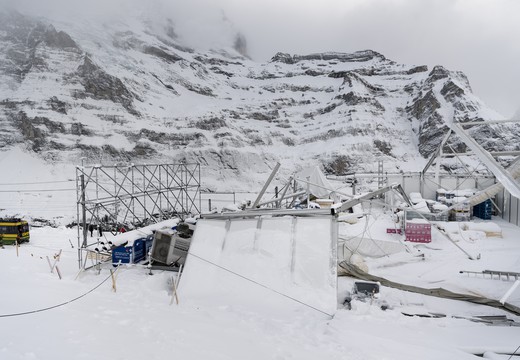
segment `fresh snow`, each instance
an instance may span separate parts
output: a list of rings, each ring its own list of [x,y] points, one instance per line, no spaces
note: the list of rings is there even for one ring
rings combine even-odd
[[[172,299],[170,280],[174,273],[156,271],[150,276],[147,269],[139,266],[121,266],[116,273],[116,292],[112,288],[109,269],[89,270],[78,275],[77,244],[77,229],[63,226],[76,219],[75,168],[58,162],[51,166],[32,154],[16,148],[0,154],[0,166],[11,169],[11,179],[4,179],[0,199],[0,216],[17,215],[24,217],[53,219],[59,227],[31,227],[31,241],[19,247],[19,256],[12,245],[0,250],[1,277],[0,284],[4,294],[0,299],[0,359],[161,359],[168,356],[190,358],[247,359],[342,359],[346,358],[369,359],[472,359],[471,353],[492,353],[512,353],[520,343],[520,327],[490,326],[467,320],[480,315],[504,315],[520,323],[520,317],[496,308],[420,295],[382,287],[380,296],[391,308],[383,312],[377,305],[353,301],[352,311],[344,309],[342,304],[346,295],[353,287],[354,278],[338,277],[337,310],[333,318],[288,300],[280,307],[257,305],[265,298],[281,300],[268,289],[255,289],[256,301],[251,303],[240,293],[252,285],[241,283],[245,279],[225,277],[232,287],[217,300],[209,287],[197,288],[202,298],[183,297],[181,280],[178,306]],[[433,228],[431,243],[415,245],[398,241],[399,235],[386,233],[386,228],[396,228],[392,214],[374,212],[370,206],[357,205],[354,213],[340,216],[338,254],[379,276],[407,284],[433,288],[442,287],[452,291],[501,300],[513,285],[513,281],[493,280],[459,272],[491,270],[519,272],[520,264],[520,229],[497,218],[490,221],[438,224],[457,237],[456,244],[480,260],[471,260],[449,240]],[[219,209],[234,201],[254,200],[256,194],[210,194],[213,206]],[[50,271],[46,256],[51,260],[62,249],[62,255],[58,265],[62,279]],[[361,253],[379,251],[377,259],[348,254],[341,242]],[[407,317],[403,313],[411,314],[444,313],[446,318]],[[508,297],[508,302],[520,307],[520,291],[516,288]],[[234,270],[247,273],[247,264],[240,262]],[[31,169],[30,176],[19,167],[19,162]],[[497,233],[499,227],[502,237],[485,236],[486,232]],[[267,179],[268,174],[255,174],[259,181]],[[117,240],[105,232],[105,240]],[[118,235],[128,240],[133,234]],[[215,287],[222,275],[217,273]],[[207,196],[202,203],[206,210]],[[31,312],[25,315],[8,315]]]
[[[121,266],[115,273],[117,291],[113,290],[109,270],[105,267],[99,272],[93,269],[78,274],[76,228],[31,228],[31,243],[21,245],[17,254],[14,245],[0,250],[2,269],[1,286],[4,291],[0,301],[0,336],[3,340],[0,349],[1,359],[160,359],[170,356],[194,359],[202,358],[223,359],[315,359],[319,358],[336,359],[473,359],[472,353],[487,353],[486,358],[507,359],[493,353],[511,354],[520,344],[520,326],[490,326],[468,320],[476,316],[503,315],[519,323],[520,317],[495,308],[458,301],[442,299],[381,287],[381,297],[391,308],[383,312],[377,305],[353,300],[352,310],[343,309],[342,304],[355,279],[345,277],[338,278],[337,310],[332,318],[251,283],[238,276],[223,275],[217,271],[205,280],[205,272],[181,280],[178,305],[173,301],[170,284],[176,273],[157,271],[152,276],[144,266]],[[431,244],[411,246],[415,253],[400,252],[378,258],[364,258],[370,273],[403,283],[427,287],[443,287],[456,292],[480,295],[499,300],[508,292],[513,282],[460,274],[459,270],[480,271],[487,269],[517,271],[520,264],[520,228],[494,218],[493,223],[502,229],[502,238],[489,237],[471,241],[460,241],[466,250],[481,254],[480,260],[470,260],[451,243],[435,232]],[[340,223],[340,234],[353,235],[368,228],[371,237],[394,243],[396,234],[386,234],[385,228],[392,221],[384,214],[379,214],[378,219],[365,226],[363,216],[356,224]],[[62,249],[62,254],[58,266],[63,279],[50,272],[47,256],[51,260]],[[246,259],[230,264],[237,273],[246,274],[251,270]],[[188,285],[198,293],[197,300],[190,296],[183,296],[182,289],[190,279],[194,281]],[[424,315],[441,312],[446,318],[407,317],[401,313]],[[509,297],[509,302],[520,306],[520,294],[517,289]],[[217,291],[220,281],[231,286],[225,292]],[[206,285],[211,280],[212,286],[197,286],[199,281]]]
[[[93,159],[78,159],[74,153],[46,153],[38,155],[17,146],[0,151],[0,166],[7,175],[2,178],[0,192],[0,216],[28,217],[32,225],[30,243],[0,249],[0,288],[0,360],[99,359],[263,359],[474,359],[476,353],[490,359],[519,359],[510,356],[520,345],[520,326],[491,326],[474,321],[476,316],[503,315],[519,324],[520,316],[492,307],[420,295],[382,286],[380,297],[390,308],[383,312],[377,302],[352,301],[352,310],[345,309],[342,303],[356,280],[349,277],[338,277],[335,314],[333,318],[283,296],[285,290],[296,292],[302,290],[279,279],[277,293],[268,287],[256,286],[238,275],[272,279],[275,268],[251,268],[249,248],[244,249],[244,258],[235,255],[218,264],[232,267],[237,276],[225,275],[211,267],[192,269],[180,282],[177,305],[171,289],[177,273],[149,270],[142,266],[120,266],[114,274],[114,288],[109,267],[79,272],[77,249],[78,228],[64,226],[76,220],[76,192],[75,165],[89,164]],[[70,93],[81,88],[78,83],[55,84],[57,79],[74,72],[83,60],[83,54],[70,54],[66,62],[58,51],[42,50],[50,67],[43,74],[29,73],[25,81],[14,90],[6,80],[0,87],[14,101],[34,100],[43,104],[52,94],[72,105],[66,115],[36,106],[22,107],[29,117],[52,115],[52,119],[68,126],[79,121],[95,130],[92,137],[60,134],[60,143],[87,146],[113,145],[116,149],[129,150],[135,145],[120,130],[137,133],[142,129],[188,134],[191,122],[208,117],[225,115],[232,138],[241,138],[244,152],[234,165],[248,173],[249,179],[238,178],[234,169],[224,169],[217,161],[208,163],[202,186],[219,190],[241,189],[249,193],[211,195],[213,206],[222,209],[226,204],[254,199],[252,183],[263,184],[272,169],[268,166],[278,160],[288,169],[319,162],[315,155],[329,157],[372,150],[373,135],[348,136],[282,147],[277,135],[306,139],[335,128],[338,117],[350,109],[342,105],[330,113],[307,119],[302,116],[335,102],[335,95],[351,92],[366,93],[365,84],[354,80],[351,89],[338,78],[302,76],[306,68],[345,71],[390,65],[391,61],[377,58],[365,63],[336,63],[314,60],[291,65],[280,63],[259,64],[242,59],[243,65],[225,65],[224,69],[236,75],[230,79],[189,67],[200,53],[176,52],[184,59],[166,67],[163,61],[134,50],[124,51],[113,46],[111,34],[125,41],[124,31],[131,29],[134,37],[146,44],[160,46],[162,41],[150,34],[141,21],[107,25],[103,28],[71,19],[55,26],[68,32],[104,71],[125,80],[128,87],[143,98],[134,105],[148,117],[144,120],[132,117],[118,104],[103,100],[74,99]],[[520,272],[520,228],[496,218],[491,222],[436,223],[448,233],[444,235],[432,226],[432,243],[412,244],[402,241],[404,236],[385,232],[396,227],[394,216],[357,204],[353,213],[340,216],[338,254],[372,274],[406,284],[430,288],[440,287],[459,293],[481,296],[520,306],[520,290],[511,281],[474,275],[484,270]],[[392,154],[402,159],[398,164],[385,157],[385,171],[396,165],[401,172],[422,169],[427,160],[417,156],[419,121],[400,122],[402,109],[409,99],[404,86],[423,83],[428,73],[410,75],[397,74],[362,78],[370,85],[388,88],[387,96],[379,99],[387,114],[372,114],[368,105],[359,104],[347,123],[353,128],[388,128],[385,140],[395,143]],[[292,130],[248,118],[248,114],[280,99],[273,109],[285,101],[311,100],[309,105],[284,106]],[[441,116],[450,120],[455,109],[443,98],[441,83],[432,89],[442,103]],[[245,131],[274,139],[274,146],[250,146]],[[186,89],[182,81],[216,90],[217,96],[211,99]],[[154,147],[168,160],[188,150],[155,143]],[[287,238],[285,229],[275,227],[266,242],[271,242],[269,250],[278,249],[275,240]],[[113,237],[107,232],[100,241],[133,241],[133,232]],[[208,135],[209,142],[196,150],[215,149],[214,131],[196,129]],[[120,125],[100,118],[99,113],[125,116]],[[483,106],[477,115],[495,120],[501,116]],[[153,74],[174,87],[179,96],[170,94]],[[244,119],[232,119],[226,111],[241,108]],[[62,279],[48,267],[62,251],[57,265]],[[58,227],[36,227],[42,219],[51,219]],[[218,233],[207,230],[197,235],[208,241]],[[310,92],[287,90],[291,86],[311,86]],[[317,276],[312,262],[301,273]],[[284,78],[259,79],[264,71]],[[255,226],[242,229],[250,242]],[[207,55],[223,61],[230,58],[208,51]],[[308,298],[328,292],[318,286]],[[471,94],[465,94],[475,105],[481,102]],[[241,237],[233,238],[239,253]],[[405,71],[411,68],[394,64],[396,69]],[[368,166],[378,167],[373,156]],[[463,78],[454,80],[465,89]],[[228,144],[222,151],[235,151]],[[209,196],[203,195],[203,210]],[[443,313],[441,318],[424,317]],[[271,256],[282,263],[288,259]],[[326,254],[318,252],[320,263]],[[417,198],[424,209],[427,202]]]

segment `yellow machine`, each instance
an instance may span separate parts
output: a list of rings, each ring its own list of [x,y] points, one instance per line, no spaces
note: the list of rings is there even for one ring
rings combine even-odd
[[[24,242],[28,242],[30,238],[29,231],[29,226],[27,221],[20,219],[16,218],[4,219],[0,218],[0,241],[4,244],[15,244],[16,242],[20,243]]]

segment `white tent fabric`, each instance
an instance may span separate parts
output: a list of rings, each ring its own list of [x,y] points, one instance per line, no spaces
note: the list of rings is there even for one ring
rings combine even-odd
[[[479,192],[473,196],[468,199],[470,205],[474,206],[494,196],[498,193],[503,190],[504,186],[499,182]],[[518,162],[511,167],[511,168],[506,170],[511,174],[512,177],[516,179],[520,178],[520,162]]]
[[[519,199],[520,199],[520,183],[508,172],[501,167],[486,150],[481,147],[477,142],[466,133],[460,124],[452,123],[451,128],[477,156],[495,176],[498,180],[510,194]]]
[[[346,260],[348,261],[353,254],[358,254],[364,257],[378,258],[402,252],[406,250],[406,248],[404,244],[400,242],[396,242],[360,237],[349,238],[351,239],[340,238],[338,249],[338,261]]]
[[[312,313],[334,315],[337,304],[337,222],[331,217],[319,217],[306,218],[288,217],[260,218],[251,219],[216,220],[202,219],[198,221],[180,283],[179,295],[183,302],[206,306],[224,306],[245,307],[249,310],[263,309],[262,313],[270,313],[279,316],[293,312],[308,310]]]
[[[302,170],[295,174],[295,179],[300,182],[305,189],[307,189],[307,182],[309,185],[309,192],[318,198],[328,198],[333,191],[333,187],[319,168],[318,166],[314,166]]]

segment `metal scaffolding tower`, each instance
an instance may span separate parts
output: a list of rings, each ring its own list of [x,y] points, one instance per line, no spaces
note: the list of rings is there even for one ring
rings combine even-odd
[[[80,269],[83,263],[83,254],[90,245],[87,236],[89,225],[99,227],[106,231],[117,231],[121,226],[137,228],[148,225],[177,216],[182,217],[200,214],[201,205],[200,201],[200,164],[169,164],[141,165],[130,164],[126,165],[107,166],[99,165],[88,167],[76,166],[77,208],[78,238],[78,258]]]

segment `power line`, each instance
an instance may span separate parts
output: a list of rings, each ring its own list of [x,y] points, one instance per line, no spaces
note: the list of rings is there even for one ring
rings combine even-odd
[[[75,182],[75,180],[65,180],[63,181],[52,181],[34,182],[16,183],[0,183],[0,186],[21,185],[27,185],[42,184],[61,183],[71,182]]]
[[[26,192],[30,193],[41,192],[52,192],[71,191],[76,191],[76,189],[32,189],[30,190],[0,190],[0,193],[17,193]]]

